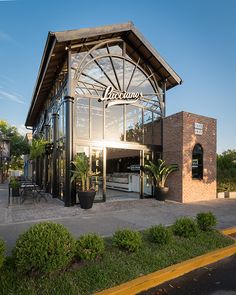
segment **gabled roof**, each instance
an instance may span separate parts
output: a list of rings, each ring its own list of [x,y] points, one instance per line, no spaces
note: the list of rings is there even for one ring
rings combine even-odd
[[[33,94],[30,108],[27,117],[25,125],[28,126],[33,126],[37,117],[38,112],[47,98],[56,76],[66,55],[66,46],[99,40],[117,37],[122,37],[130,46],[134,48],[136,53],[142,56],[160,76],[162,80],[166,80],[167,82],[166,86],[167,90],[183,82],[177,74],[134,26],[132,22],[127,22],[129,23],[92,28],[87,28],[76,30],[71,30],[60,32],[49,32],[43,54],[36,83]]]

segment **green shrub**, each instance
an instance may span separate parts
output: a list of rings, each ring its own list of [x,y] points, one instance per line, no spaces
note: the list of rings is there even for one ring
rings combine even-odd
[[[213,226],[215,226],[217,222],[215,215],[211,212],[205,212],[207,213],[202,212],[197,214],[197,223],[199,228],[203,231],[208,231],[212,230]]]
[[[155,243],[163,245],[169,243],[171,239],[172,235],[171,231],[167,228],[162,225],[155,225],[157,226],[152,226],[149,231],[149,236],[151,241]]]
[[[3,240],[0,240],[0,269],[2,266],[5,258],[5,254],[4,256],[5,252],[5,244]]]
[[[138,250],[141,247],[142,243],[142,238],[141,233],[130,229],[122,229],[124,230],[119,230],[115,232],[112,238],[112,244],[117,247],[121,249],[126,250],[130,252],[134,252]]]
[[[198,228],[196,222],[191,218],[187,217],[184,217],[177,219],[173,226],[173,231],[175,235],[187,238],[196,236],[198,232]]]
[[[103,238],[96,234],[91,233],[91,234],[84,235],[80,237],[81,238],[77,241],[76,248],[76,256],[83,260],[91,260],[95,259],[98,255],[104,252],[105,247]]]
[[[44,273],[64,268],[70,263],[75,254],[75,240],[67,229],[63,225],[50,222],[42,222],[44,223],[34,224],[31,228],[21,235],[19,237],[16,243],[16,245],[13,251],[13,256],[15,259],[16,267],[19,272],[25,273],[33,271],[34,272]]]

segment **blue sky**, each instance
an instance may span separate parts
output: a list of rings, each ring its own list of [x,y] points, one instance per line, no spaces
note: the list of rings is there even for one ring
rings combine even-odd
[[[40,62],[48,31],[58,31],[126,22],[131,20],[141,32],[181,77],[185,83],[167,92],[167,115],[172,114],[182,110],[216,118],[218,122],[218,152],[231,148],[236,148],[236,97],[235,93],[236,79],[235,71],[236,67],[236,0],[198,0],[194,1],[180,0],[171,0],[167,1],[159,0],[125,0],[113,1],[102,0],[98,1],[64,0],[26,0],[6,1],[0,0],[0,118],[22,129],[25,121],[37,75]]]

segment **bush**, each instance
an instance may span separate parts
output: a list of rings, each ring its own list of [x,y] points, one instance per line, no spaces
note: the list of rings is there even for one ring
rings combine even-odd
[[[184,217],[177,219],[174,225],[173,226],[173,231],[175,235],[187,238],[189,237],[193,237],[197,235],[198,229],[196,222],[191,218],[187,217]]]
[[[118,248],[126,250],[130,252],[134,252],[138,250],[141,247],[142,243],[142,238],[141,233],[130,229],[122,229],[124,230],[119,230],[115,232],[112,238],[112,244]]]
[[[104,252],[105,247],[103,238],[96,234],[91,233],[91,234],[84,235],[80,237],[81,238],[77,241],[76,248],[76,256],[83,260],[91,260],[95,259],[98,255]]]
[[[62,225],[50,222],[44,222],[37,224],[33,225],[31,228],[21,235],[19,237],[16,243],[16,245],[13,251],[13,256],[15,259],[16,267],[18,271],[23,273],[32,272],[37,272],[44,273],[64,268],[70,263],[75,254],[75,240],[67,229]]]
[[[155,243],[163,245],[169,243],[171,239],[172,235],[171,231],[167,228],[162,225],[157,225],[159,226],[152,226],[149,231],[149,236],[151,241]]]
[[[5,257],[4,255],[5,251],[5,245],[4,241],[0,240],[0,269],[2,267]]]
[[[216,225],[217,221],[215,215],[211,212],[204,213],[202,212],[197,214],[197,223],[199,228],[203,231],[208,231],[212,230],[212,227]]]

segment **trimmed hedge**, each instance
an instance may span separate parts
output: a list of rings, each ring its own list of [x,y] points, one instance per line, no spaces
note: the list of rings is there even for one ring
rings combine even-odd
[[[175,235],[187,238],[196,236],[198,232],[198,228],[196,223],[192,218],[188,217],[184,217],[177,219],[173,226],[173,231]]]
[[[215,225],[216,225],[217,221],[216,217],[215,216],[212,212],[202,212],[197,214],[197,218],[196,218],[198,226],[202,231],[208,231],[212,230]]]
[[[142,237],[141,233],[130,229],[122,229],[124,230],[119,230],[115,232],[112,238],[112,244],[117,247],[123,250],[126,250],[130,252],[136,252],[142,245]]]
[[[169,243],[172,237],[172,232],[167,228],[162,225],[154,225],[156,226],[152,226],[149,230],[149,237],[152,242],[162,245],[167,244]]]
[[[37,224],[33,225],[32,227],[20,236],[16,242],[16,245],[13,251],[13,256],[15,260],[17,271],[23,273],[34,272],[45,273],[61,269],[66,267],[71,261],[75,254],[75,240],[67,229],[63,225],[50,222],[44,222]]]
[[[80,238],[77,242],[76,245],[76,256],[80,258],[82,260],[94,260],[98,255],[103,253],[105,248],[103,238],[98,235],[94,233],[90,233],[82,236]]]

